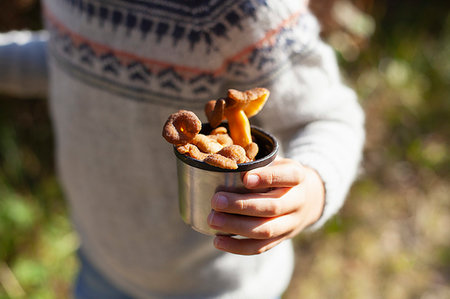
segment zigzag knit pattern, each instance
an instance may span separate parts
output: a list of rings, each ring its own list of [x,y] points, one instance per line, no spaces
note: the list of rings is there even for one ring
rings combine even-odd
[[[262,85],[285,68],[293,58],[304,55],[318,29],[315,20],[301,6],[296,10],[289,7],[285,16],[271,16],[271,5],[280,5],[279,1],[253,0],[220,1],[216,0],[191,1],[163,0],[150,1],[138,0],[108,0],[48,0],[44,8],[48,28],[52,35],[51,54],[67,72],[88,84],[108,89],[134,100],[153,102],[166,105],[182,105],[193,107],[201,107],[205,101],[215,97],[224,85]],[[258,28],[258,35],[249,35],[254,26],[261,23],[261,18],[273,20],[264,28]],[[129,46],[133,44],[148,44],[148,49],[140,53]],[[80,20],[85,20],[90,28],[77,28]],[[98,40],[91,38],[91,32],[98,33]]]

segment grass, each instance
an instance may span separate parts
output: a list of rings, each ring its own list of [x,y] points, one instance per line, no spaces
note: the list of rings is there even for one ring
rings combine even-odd
[[[293,278],[284,298],[450,298],[450,183],[450,156],[449,152],[450,112],[449,90],[450,74],[450,16],[446,10],[440,8],[438,1],[411,4],[406,8],[393,1],[352,1],[357,4],[370,3],[367,16],[357,11],[350,15],[356,22],[339,22],[327,29],[324,38],[336,48],[344,78],[358,92],[367,117],[367,139],[361,172],[342,210],[319,231],[298,236],[295,240],[297,266]],[[54,171],[53,154],[53,136],[45,100],[20,100],[4,96],[0,100],[0,298],[65,298],[69,296],[72,280],[78,266],[74,255],[78,242],[67,216],[67,208]],[[9,25],[15,27],[26,26],[38,28],[36,16],[38,12],[35,1],[30,1],[32,10],[17,9],[8,14]],[[8,24],[0,22],[0,29],[5,30]],[[351,24],[363,24],[353,31]]]

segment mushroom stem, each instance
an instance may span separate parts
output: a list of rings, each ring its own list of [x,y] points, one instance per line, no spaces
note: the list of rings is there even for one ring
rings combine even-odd
[[[245,148],[249,144],[252,142],[251,133],[250,123],[245,113],[242,109],[237,108],[235,109],[230,109],[225,111],[225,115],[228,121],[230,135],[233,140],[234,144],[237,144]]]

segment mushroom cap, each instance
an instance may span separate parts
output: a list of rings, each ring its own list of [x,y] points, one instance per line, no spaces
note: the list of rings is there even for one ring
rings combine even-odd
[[[213,100],[209,101],[206,103],[204,108],[205,114],[212,128],[216,128],[224,119],[225,100],[223,99],[219,99],[217,100]]]
[[[228,89],[228,96],[226,100],[226,109],[240,109],[244,111],[247,117],[251,117],[259,113],[267,100],[270,93],[269,89],[258,87],[245,91],[241,91],[234,89]]]
[[[182,145],[190,142],[200,131],[202,126],[200,120],[193,112],[185,110],[178,110],[180,111],[171,114],[168,118],[163,128],[162,136],[170,143],[177,145]]]

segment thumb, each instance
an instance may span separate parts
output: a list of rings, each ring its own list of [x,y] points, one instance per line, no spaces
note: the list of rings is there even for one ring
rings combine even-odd
[[[243,180],[244,186],[249,189],[262,188],[287,187],[293,187],[299,184],[304,180],[305,174],[305,168],[300,164],[292,160],[288,160],[288,163],[275,163],[268,166],[255,169],[248,172],[244,175]]]

